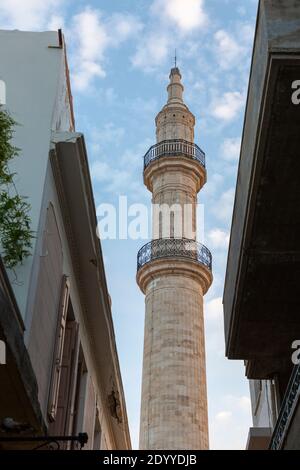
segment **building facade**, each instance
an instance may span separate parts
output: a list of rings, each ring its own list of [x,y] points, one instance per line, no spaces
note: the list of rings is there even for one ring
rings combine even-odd
[[[171,70],[168,88],[168,102],[156,118],[156,132],[157,142],[144,156],[144,183],[152,194],[153,212],[153,239],[138,252],[138,263],[137,282],[145,296],[146,307],[140,428],[140,449],[208,449],[208,433],[203,307],[203,297],[212,283],[211,260],[210,251],[196,240],[196,216],[197,194],[206,182],[205,155],[194,142],[194,132],[195,118],[183,101],[183,88],[180,71],[176,66]]]
[[[300,344],[300,325],[298,288],[300,271],[299,241],[300,237],[300,196],[299,181],[300,173],[299,154],[300,136],[299,132],[300,118],[300,2],[293,0],[261,0],[259,4],[240,158],[224,292],[224,313],[226,354],[229,359],[246,361],[246,375],[250,382],[250,387],[253,417],[253,426],[250,430],[247,449],[300,449],[300,370],[295,347]]]
[[[61,31],[38,33],[14,31],[0,31],[0,79],[5,85],[5,106],[17,123],[13,144],[20,149],[20,156],[13,163],[16,187],[19,194],[26,196],[30,205],[31,228],[35,234],[31,255],[13,271],[5,269],[1,262],[0,317],[0,339],[6,344],[6,364],[0,365],[1,383],[0,396],[0,448],[30,448],[25,437],[46,435],[75,436],[84,432],[89,435],[85,449],[130,449],[130,441],[125,402],[111,314],[111,301],[107,287],[101,245],[96,233],[97,221],[84,137],[81,133],[76,132],[65,43]],[[5,442],[1,438],[13,435],[25,439],[17,444]],[[72,448],[72,443],[66,442],[63,448]]]

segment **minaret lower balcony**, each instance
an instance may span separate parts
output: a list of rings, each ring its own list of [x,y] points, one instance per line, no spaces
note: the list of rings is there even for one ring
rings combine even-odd
[[[137,258],[137,281],[142,291],[145,291],[148,282],[164,274],[173,273],[201,278],[203,293],[206,293],[212,282],[212,255],[208,248],[192,239],[180,238],[161,238],[150,241],[139,250]]]
[[[180,239],[174,238],[159,238],[161,239],[152,240],[141,248],[138,253],[137,271],[146,264],[154,260],[161,258],[177,257],[182,258],[187,258],[197,262],[203,265],[211,271],[212,269],[212,255],[208,248],[194,240],[184,238]]]
[[[161,158],[168,157],[185,157],[194,160],[198,162],[205,168],[205,154],[198,145],[195,144],[182,139],[174,139],[170,140],[165,140],[158,143],[152,146],[144,156],[144,170],[153,162]]]

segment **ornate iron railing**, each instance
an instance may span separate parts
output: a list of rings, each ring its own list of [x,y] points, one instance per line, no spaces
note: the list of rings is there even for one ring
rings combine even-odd
[[[88,441],[88,433],[80,433],[76,436],[3,436],[5,437],[0,436],[0,443],[6,443],[13,444],[21,446],[25,443],[27,444],[32,443],[34,447],[30,450],[38,450],[42,449],[49,450],[61,450],[61,443],[65,443],[69,442],[74,445],[78,445],[78,449],[81,450]],[[39,443],[35,447],[34,443]]]
[[[193,240],[186,239],[165,238],[153,240],[145,245],[139,250],[137,260],[137,271],[143,266],[151,261],[162,258],[171,258],[175,257],[192,259],[202,264],[211,270],[212,268],[212,257],[210,251],[203,245]]]
[[[205,168],[205,154],[196,144],[180,139],[175,139],[171,140],[166,140],[158,143],[150,148],[144,157],[144,169],[148,167],[152,162],[160,158],[165,157],[171,157],[182,156],[190,158],[196,160]]]
[[[300,395],[300,364],[294,368],[285,394],[279,414],[278,418],[271,440],[270,446],[270,450],[280,450],[287,432],[290,421],[298,402]]]

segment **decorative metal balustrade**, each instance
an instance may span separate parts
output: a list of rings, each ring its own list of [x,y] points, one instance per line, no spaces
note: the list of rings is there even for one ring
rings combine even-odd
[[[203,245],[193,240],[186,239],[164,238],[152,240],[152,241],[148,243],[139,250],[137,260],[137,271],[146,264],[157,259],[166,258],[183,258],[193,260],[205,266],[210,270],[212,269],[212,257],[210,251]]]
[[[294,368],[282,403],[277,422],[273,433],[270,445],[270,450],[280,450],[284,441],[290,422],[300,397],[300,364]]]
[[[24,444],[26,444],[26,449],[29,449],[30,442],[33,446],[30,450],[62,450],[61,444],[69,443],[73,445],[73,450],[81,450],[88,441],[88,433],[80,433],[75,436],[10,436],[0,436],[0,444],[6,444],[15,445],[14,449],[20,449],[24,448]]]
[[[175,139],[171,140],[166,140],[152,146],[144,156],[144,169],[148,167],[152,162],[160,158],[167,157],[171,157],[182,156],[190,158],[197,161],[205,168],[205,154],[196,144],[186,141],[182,139]]]

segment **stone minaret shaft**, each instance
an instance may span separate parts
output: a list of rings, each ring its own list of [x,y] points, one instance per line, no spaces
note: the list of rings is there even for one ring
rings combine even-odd
[[[191,211],[191,217],[187,217],[185,211],[179,222],[180,234],[175,233],[174,212],[170,211],[169,219],[159,216],[158,224],[153,220],[155,238],[139,251],[137,281],[145,296],[146,310],[140,430],[140,448],[152,450],[163,449],[208,449],[208,429],[203,304],[203,297],[212,282],[210,250],[196,242],[196,214],[197,194],[206,181],[205,156],[198,146],[194,144],[194,132],[195,118],[183,101],[183,88],[180,71],[176,66],[171,71],[168,89],[168,102],[156,118],[156,128],[157,144],[150,148],[144,158],[144,182],[153,195],[152,203],[171,207],[175,204],[183,209],[189,207]]]

